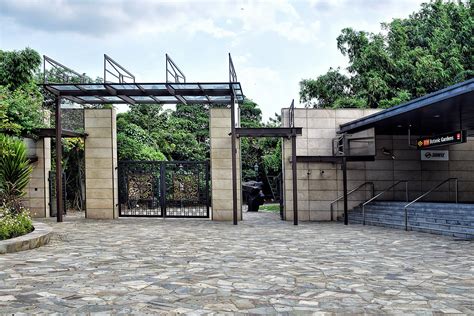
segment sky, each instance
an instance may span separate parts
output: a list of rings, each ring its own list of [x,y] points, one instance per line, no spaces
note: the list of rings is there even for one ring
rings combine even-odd
[[[227,1],[183,0],[165,1],[151,0],[0,0],[0,50],[17,50],[30,47],[81,73],[86,73],[91,77],[103,76],[103,53],[107,54],[135,75],[137,82],[165,82],[165,53],[169,54],[186,76],[187,82],[222,82],[228,80],[228,53],[231,53],[234,65],[245,95],[259,104],[265,120],[289,106],[293,98],[299,105],[299,82],[303,79],[314,78],[324,73],[331,67],[347,68],[347,59],[337,50],[336,39],[344,27],[373,32],[381,31],[380,23],[389,22],[394,18],[403,18],[417,10],[423,0],[312,0],[304,1],[274,0],[249,1],[231,0]]]

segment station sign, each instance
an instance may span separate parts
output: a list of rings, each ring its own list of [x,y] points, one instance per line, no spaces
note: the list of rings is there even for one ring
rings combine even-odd
[[[417,149],[423,149],[454,144],[463,143],[467,141],[467,132],[464,130],[458,131],[439,135],[420,138],[417,141]]]
[[[449,159],[449,151],[447,150],[421,150],[421,160],[424,161],[448,161]]]

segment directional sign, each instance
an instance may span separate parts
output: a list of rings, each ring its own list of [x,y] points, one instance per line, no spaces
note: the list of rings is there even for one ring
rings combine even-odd
[[[467,133],[464,129],[463,131],[458,131],[439,135],[420,138],[417,141],[417,149],[423,149],[454,144],[463,143],[467,141]]]
[[[421,160],[424,161],[448,161],[449,159],[449,151],[447,150],[421,150]]]

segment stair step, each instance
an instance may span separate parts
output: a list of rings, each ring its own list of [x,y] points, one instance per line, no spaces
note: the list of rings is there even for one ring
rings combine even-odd
[[[424,227],[414,226],[409,226],[408,229],[412,231],[416,231],[443,235],[461,238],[467,238],[469,239],[474,238],[474,233],[468,233],[449,230],[437,229]],[[366,225],[392,228],[399,229],[405,229],[404,224],[399,224],[387,222],[373,221],[366,221]],[[362,219],[358,220],[355,219],[350,221],[351,224],[362,224]]]
[[[432,229],[436,229],[450,231],[463,233],[470,234],[474,235],[474,226],[468,226],[456,225],[437,223],[433,223],[422,221],[409,221],[408,226],[425,228]],[[402,225],[404,228],[404,220],[398,220],[398,221],[382,219],[374,218],[366,218],[366,223],[371,222],[389,223],[398,225]],[[353,217],[349,216],[349,222],[353,221],[362,222],[362,217]]]
[[[430,224],[435,224],[456,226],[469,228],[474,229],[474,221],[470,221],[454,219],[447,219],[449,220],[437,218],[418,217],[408,216],[408,222],[420,222]],[[396,222],[404,222],[405,219],[404,216],[381,216],[378,214],[366,214],[366,220],[370,219],[371,220],[378,220]],[[358,213],[353,213],[349,212],[349,218],[363,218],[362,214]]]

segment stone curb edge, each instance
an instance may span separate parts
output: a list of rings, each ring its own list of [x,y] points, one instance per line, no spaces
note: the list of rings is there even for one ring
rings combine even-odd
[[[11,253],[32,249],[48,244],[52,235],[52,228],[44,223],[36,222],[34,224],[34,231],[22,236],[17,237],[10,239],[0,241],[0,254]]]

